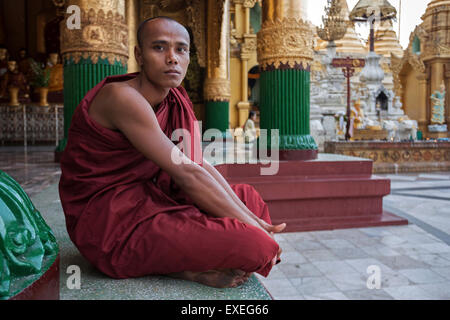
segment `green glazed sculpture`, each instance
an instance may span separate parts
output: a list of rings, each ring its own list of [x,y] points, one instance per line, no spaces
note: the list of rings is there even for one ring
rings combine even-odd
[[[58,245],[54,236],[51,230],[36,209],[30,199],[17,182],[4,172],[0,171],[0,300],[8,299],[19,293],[43,275],[55,260],[59,251]]]

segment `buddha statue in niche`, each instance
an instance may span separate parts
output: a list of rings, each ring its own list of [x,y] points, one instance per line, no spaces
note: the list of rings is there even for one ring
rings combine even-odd
[[[57,53],[50,53],[48,59],[46,68],[50,70],[49,88],[49,92],[53,92],[62,91],[63,89],[63,67],[61,63],[59,63],[59,57]]]
[[[63,74],[63,66],[60,61],[58,53],[50,53],[47,60],[46,70],[50,70],[50,74],[48,92],[48,102],[57,103],[63,103],[64,98],[63,97],[63,89],[64,85]]]
[[[0,86],[0,97],[5,98],[9,94],[9,99],[16,101],[18,100],[23,101],[28,101],[30,88],[24,75],[24,74],[19,71],[18,66],[16,61],[8,61],[8,70],[5,75]]]

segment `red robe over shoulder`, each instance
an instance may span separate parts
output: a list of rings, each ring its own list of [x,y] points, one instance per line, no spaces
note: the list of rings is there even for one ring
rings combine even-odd
[[[231,218],[214,218],[201,211],[173,181],[168,174],[137,150],[121,132],[104,128],[89,116],[88,109],[97,92],[108,82],[131,80],[136,74],[109,76],[88,92],[74,112],[69,131],[67,145],[61,157],[61,167],[62,173],[59,185],[59,191],[69,236],[84,257],[104,273],[115,278],[137,277],[152,274],[164,274],[183,271],[202,271],[231,268],[268,275],[271,268],[271,261],[278,251],[278,245],[260,230]],[[202,141],[191,103],[183,87],[172,89],[156,111],[156,116],[163,131],[170,139],[174,130],[180,128],[189,130],[196,142]],[[256,191],[250,185],[240,184],[231,187],[253,213],[270,223],[267,206]],[[201,147],[193,141],[190,156],[194,162],[202,164]]]

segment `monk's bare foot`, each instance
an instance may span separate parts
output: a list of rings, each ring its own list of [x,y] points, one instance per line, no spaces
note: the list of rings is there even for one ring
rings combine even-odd
[[[187,280],[196,282],[201,283],[208,286],[219,288],[233,288],[241,285],[247,281],[251,273],[247,273],[243,271],[234,269],[228,269],[224,270],[212,270],[204,272],[193,272],[187,271],[176,273],[168,274],[169,277]]]

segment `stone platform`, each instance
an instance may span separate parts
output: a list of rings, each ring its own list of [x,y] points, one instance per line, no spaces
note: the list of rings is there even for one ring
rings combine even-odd
[[[237,288],[217,289],[192,282],[178,279],[174,279],[163,276],[150,276],[139,278],[118,280],[109,278],[98,271],[85,259],[81,255],[71,241],[66,229],[64,216],[58,193],[58,186],[56,182],[30,198],[53,231],[60,247],[60,260],[59,264],[60,280],[60,299],[65,300],[194,300],[272,300],[271,296],[254,274],[248,282]],[[81,268],[80,289],[69,289],[67,283],[71,274],[66,272],[72,264]]]
[[[287,222],[286,232],[337,229],[408,224],[406,220],[383,210],[383,197],[390,193],[390,180],[372,176],[372,161],[367,159],[328,154],[319,154],[319,159],[308,161],[279,161],[279,172],[275,175],[260,175],[262,164],[222,164],[215,167],[231,184],[238,183],[248,183],[256,189],[269,206],[273,224]]]
[[[325,152],[330,153],[369,159],[373,160],[373,173],[390,173],[413,172],[422,172],[445,171],[450,170],[450,142],[424,141],[400,142],[368,141],[351,141],[349,142],[341,141],[335,142],[325,142]]]

